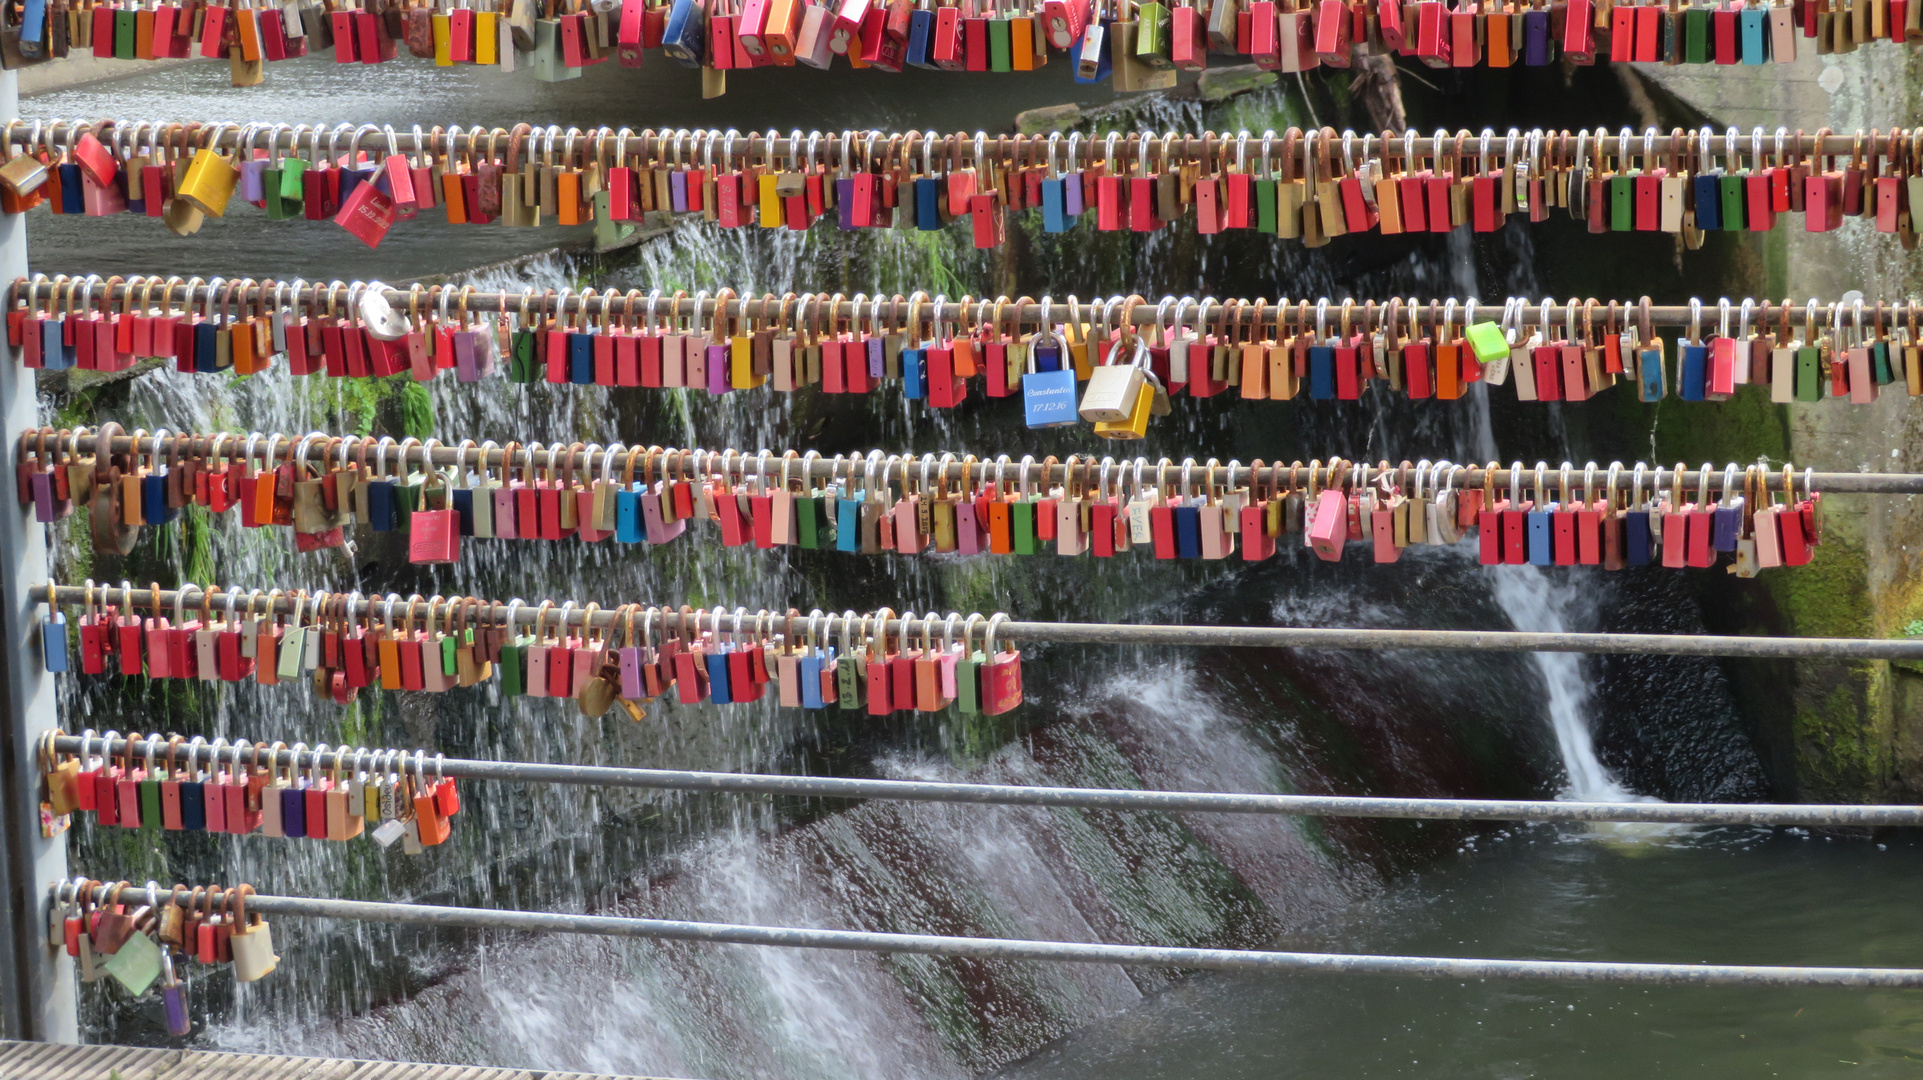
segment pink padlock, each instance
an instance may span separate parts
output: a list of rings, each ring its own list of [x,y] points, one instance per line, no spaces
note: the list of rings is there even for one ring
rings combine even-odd
[[[1346,498],[1339,489],[1331,488],[1321,492],[1315,504],[1313,518],[1307,529],[1309,545],[1318,557],[1326,561],[1338,561],[1341,557],[1342,549],[1348,538]]]

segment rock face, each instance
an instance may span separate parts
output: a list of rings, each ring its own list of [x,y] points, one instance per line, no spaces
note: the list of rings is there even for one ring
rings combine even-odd
[[[1083,112],[1078,105],[1071,103],[1033,109],[1017,114],[1014,124],[1017,133],[1031,135],[1070,130],[1083,120]]]
[[[1774,783],[1782,796],[1812,800],[1913,801],[1923,796],[1923,666],[1899,663],[1796,662],[1756,670],[1732,681],[1743,688]],[[1823,545],[1817,562],[1795,573],[1764,575],[1765,596],[1738,606],[1732,628],[1786,634],[1859,637],[1903,635],[1923,617],[1923,590],[1918,571],[1923,549],[1923,502],[1915,496],[1838,496],[1823,500]],[[1793,65],[1640,67],[1634,76],[1653,84],[1652,113],[1671,95],[1718,129],[1737,128],[1737,149],[1747,168],[1754,129],[1761,124],[1766,155],[1779,125],[1791,131],[1848,130],[1909,119],[1921,79],[1914,52],[1886,42],[1820,58],[1801,38],[1806,50]],[[1734,294],[1831,300],[1856,292],[1870,301],[1915,296],[1923,263],[1866,219],[1852,218],[1835,234],[1807,234],[1798,219],[1766,236],[1752,238],[1724,286]],[[1781,445],[1781,458],[1819,470],[1912,472],[1923,470],[1923,421],[1908,395],[1893,385],[1871,407],[1829,401],[1754,410],[1743,448]],[[1713,146],[1720,158],[1726,142],[1719,136]]]
[[[1273,85],[1279,80],[1275,72],[1262,70],[1251,64],[1231,67],[1210,69],[1202,72],[1198,79],[1198,93],[1203,101],[1221,101],[1238,94]]]

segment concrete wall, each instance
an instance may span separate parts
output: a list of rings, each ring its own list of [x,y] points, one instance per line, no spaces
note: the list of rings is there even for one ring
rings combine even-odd
[[[1923,797],[1923,665],[1801,663],[1740,679],[1781,793],[1795,797],[1914,801]],[[1899,636],[1923,614],[1918,561],[1923,558],[1923,502],[1916,497],[1834,496],[1823,501],[1824,544],[1811,568],[1765,575],[1766,596],[1735,616],[1744,629],[1806,635]],[[1811,46],[1792,65],[1644,67],[1638,70],[1657,92],[1700,114],[1719,130],[1735,125],[1746,153],[1752,127],[1854,130],[1914,123],[1923,65],[1916,50],[1884,42],[1840,56],[1817,56]],[[1850,219],[1838,234],[1810,234],[1796,218],[1745,249],[1727,287],[1760,296],[1835,299],[1854,289],[1870,300],[1918,296],[1923,260],[1863,219]],[[1831,402],[1792,405],[1768,422],[1786,424],[1788,458],[1799,467],[1842,471],[1923,471],[1923,415],[1899,385],[1870,407]]]

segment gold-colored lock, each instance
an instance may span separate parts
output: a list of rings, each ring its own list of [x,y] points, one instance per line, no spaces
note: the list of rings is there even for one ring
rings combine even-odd
[[[26,196],[39,189],[48,180],[48,167],[38,157],[28,153],[11,154],[0,168],[0,184],[15,196]]]
[[[221,216],[236,187],[239,173],[232,160],[216,148],[228,124],[214,125],[206,145],[196,151],[188,166],[176,196],[201,213],[216,217]]]
[[[1111,421],[1099,421],[1094,424],[1094,431],[1097,436],[1113,440],[1138,440],[1145,437],[1147,424],[1155,396],[1154,387],[1145,379],[1137,390],[1135,403],[1126,419]]]

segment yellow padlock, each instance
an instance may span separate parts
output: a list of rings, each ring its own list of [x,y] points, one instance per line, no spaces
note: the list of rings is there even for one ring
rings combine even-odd
[[[497,39],[500,17],[496,12],[476,11],[475,16],[475,43],[474,62],[478,65],[495,65],[499,63],[497,48]]]
[[[452,56],[451,15],[437,12],[430,15],[430,24],[435,66],[452,66],[454,62]]]
[[[1154,397],[1154,387],[1145,379],[1138,388],[1136,399],[1127,419],[1112,421],[1099,421],[1094,423],[1094,431],[1097,436],[1113,440],[1137,440],[1144,439]]]
[[[730,385],[736,389],[749,389],[760,386],[766,378],[754,370],[753,353],[753,336],[738,334],[730,338]]]
[[[239,173],[230,158],[209,146],[197,151],[191,161],[176,196],[205,214],[216,217],[223,216],[225,208],[235,189]],[[213,139],[218,139],[220,133],[217,129]]]
[[[784,207],[776,188],[778,177],[772,172],[764,172],[757,179],[757,190],[759,210],[759,224],[765,228],[785,227]]]

